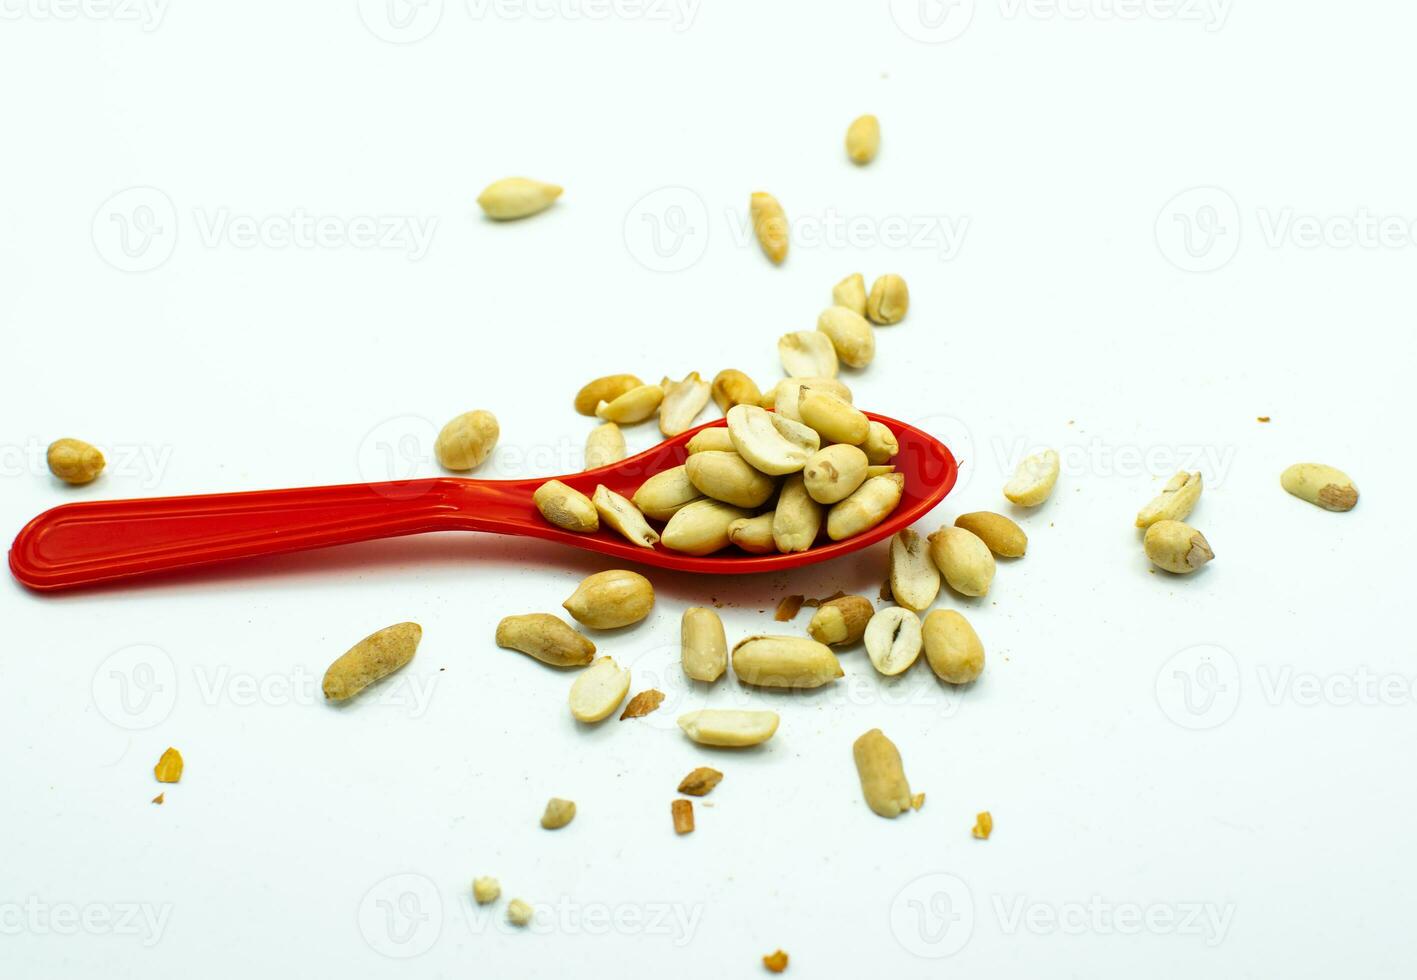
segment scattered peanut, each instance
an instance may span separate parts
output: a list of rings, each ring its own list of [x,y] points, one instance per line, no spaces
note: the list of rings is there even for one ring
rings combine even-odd
[[[596,723],[610,716],[619,706],[628,692],[631,680],[630,672],[619,667],[613,659],[607,656],[598,658],[586,669],[580,672],[570,688],[569,703],[572,716],[578,721],[589,724]]]
[[[491,413],[484,410],[475,410],[458,416],[445,425],[435,440],[435,454],[441,466],[452,471],[470,471],[481,465],[492,451],[499,436],[499,427],[496,419]]]
[[[830,508],[827,519],[827,535],[835,542],[864,532],[878,524],[888,516],[900,502],[904,483],[903,475],[895,473],[868,479],[851,495]]]
[[[889,589],[896,602],[902,607],[917,613],[924,611],[936,600],[940,586],[940,572],[929,554],[927,542],[912,529],[905,529],[894,536],[891,542]]]
[[[870,601],[860,595],[849,595],[821,603],[808,624],[808,633],[814,640],[827,645],[851,645],[861,640],[874,613],[874,609]]]
[[[840,362],[852,368],[864,368],[874,360],[876,346],[873,327],[862,315],[845,306],[832,306],[823,311],[819,316],[816,328],[830,339]]]
[[[1152,563],[1165,570],[1177,574],[1189,574],[1214,558],[1214,554],[1204,536],[1194,528],[1180,521],[1162,520],[1151,525],[1147,530],[1143,540],[1145,553]]]
[[[925,656],[931,668],[940,679],[952,684],[970,684],[979,677],[984,667],[985,653],[977,634],[964,616],[954,610],[935,610],[926,617],[922,631]]]
[[[797,553],[809,550],[818,536],[822,525],[823,507],[811,498],[807,492],[803,475],[795,472],[784,479],[773,515],[771,530],[773,542],[780,553]]]
[[[83,441],[70,438],[62,438],[49,445],[46,458],[48,467],[52,474],[68,484],[81,486],[95,480],[105,466],[104,456],[97,448]]]
[[[823,442],[856,445],[865,442],[869,434],[869,419],[850,403],[829,392],[803,386],[799,395],[798,410],[803,423],[818,433]]]
[[[792,688],[815,688],[832,682],[845,674],[838,660],[827,646],[809,638],[782,636],[751,636],[736,644],[732,652],[733,669],[740,682],[754,686]]]
[[[704,607],[689,607],[683,614],[681,622],[681,662],[684,673],[691,679],[711,683],[715,681],[724,673],[727,663],[727,648],[725,631],[720,618],[714,610]]]
[[[183,773],[184,765],[183,759],[179,751],[170,746],[163,752],[154,768],[155,779],[161,783],[175,783],[179,782]]]
[[[853,754],[865,799],[871,810],[882,817],[893,818],[912,807],[912,797],[898,749],[879,729],[872,729],[857,739],[853,745]]]
[[[995,560],[987,545],[970,531],[957,527],[944,526],[928,537],[930,555],[951,588],[966,596],[982,596],[987,594],[995,572]]]
[[[628,455],[625,439],[619,426],[613,422],[606,422],[591,430],[587,436],[584,453],[585,470],[595,469],[623,460]]]
[[[961,515],[955,520],[955,526],[967,530],[979,537],[996,556],[1013,558],[1024,556],[1027,545],[1027,536],[1017,523],[1002,515],[991,512],[973,512]]]
[[[871,288],[867,303],[866,315],[872,322],[882,325],[892,325],[901,321],[906,315],[909,305],[909,292],[905,282],[899,275],[887,274],[877,278]]]
[[[838,356],[831,340],[826,334],[819,331],[797,331],[783,335],[778,342],[779,357],[784,371],[791,377],[835,377],[838,372]]]
[[[922,628],[918,616],[910,610],[900,607],[887,607],[874,614],[866,627],[864,637],[868,657],[878,672],[886,676],[894,676],[902,673],[915,663],[920,654],[922,646]]]
[[[493,182],[484,189],[477,199],[477,203],[490,218],[497,220],[513,220],[533,215],[548,208],[563,193],[563,188],[557,185],[522,177],[510,177]]]
[[[506,616],[497,625],[495,639],[498,646],[524,653],[542,662],[555,666],[583,666],[590,663],[595,653],[595,644],[556,616],[543,613]]]
[[[779,725],[779,717],[775,712],[713,709],[703,709],[680,716],[676,722],[689,738],[701,744],[728,747],[746,747],[763,743],[772,737]]]
[[[650,549],[660,538],[659,534],[650,528],[639,509],[629,500],[602,485],[597,485],[592,500],[602,521],[633,544]]]
[[[1184,521],[1199,500],[1203,486],[1202,475],[1198,472],[1189,474],[1183,471],[1175,474],[1163,489],[1162,493],[1145,506],[1136,516],[1135,527],[1146,528],[1161,520]]]
[[[727,426],[736,451],[754,468],[769,475],[783,475],[801,470],[810,456],[820,448],[820,439],[817,433],[807,426],[755,406],[737,405],[727,413]]]
[[[582,415],[594,417],[599,402],[612,402],[621,395],[643,385],[641,379],[632,374],[616,374],[598,378],[589,382],[578,391],[574,402],[575,410]]]
[[[724,369],[715,376],[711,385],[711,395],[718,408],[726,414],[729,409],[738,404],[757,405],[762,396],[759,386],[744,372],[734,369]]]
[[[844,278],[833,287],[832,294],[833,305],[844,307],[863,317],[866,311],[867,296],[864,279],[861,273],[852,273]]]
[[[822,504],[834,504],[851,495],[866,479],[869,466],[866,453],[856,445],[828,445],[811,456],[803,468],[804,483],[809,496],[815,501]]]
[[[1005,497],[1013,503],[1025,507],[1038,506],[1048,499],[1056,483],[1060,469],[1060,459],[1057,452],[1050,449],[1027,457],[1020,462],[1013,477],[1007,482],[1003,490]]]
[[[871,162],[878,152],[880,141],[880,130],[879,121],[875,115],[867,114],[856,118],[849,126],[846,136],[846,151],[852,162],[861,165]]]
[[[710,767],[700,767],[691,771],[680,783],[677,788],[678,792],[691,796],[700,797],[704,796],[714,789],[723,778],[723,773]]]
[[[489,904],[497,899],[501,893],[500,884],[496,878],[488,876],[482,876],[474,879],[472,886],[472,893],[476,902],[481,905]]]
[[[594,629],[613,629],[639,622],[648,615],[654,605],[654,593],[652,585],[643,575],[629,570],[609,570],[587,576],[562,605],[577,622]]]
[[[587,533],[598,530],[599,520],[595,506],[589,498],[560,481],[550,480],[540,486],[533,495],[533,501],[541,514],[550,523],[569,531]]]
[[[677,383],[666,378],[660,382],[664,395],[659,411],[661,433],[667,436],[677,435],[692,427],[698,415],[708,403],[710,392],[710,385],[702,380],[696,370]]]
[[[616,397],[612,400],[599,402],[595,410],[595,415],[603,420],[623,424],[633,424],[645,421],[656,413],[664,397],[664,389],[659,385],[641,385]]]
[[[1281,476],[1281,484],[1288,493],[1330,511],[1343,512],[1353,509],[1358,499],[1358,491],[1352,480],[1342,471],[1327,465],[1315,463],[1298,463],[1287,468]]]
[[[564,827],[574,819],[576,812],[576,804],[572,801],[552,797],[547,803],[539,824],[545,829],[555,830]]]
[[[750,215],[755,234],[763,251],[774,264],[780,264],[786,257],[789,242],[788,223],[781,205],[772,195],[764,192],[754,192],[750,199]]]
[[[690,455],[684,465],[688,479],[699,492],[708,497],[743,508],[757,508],[766,502],[776,490],[777,483],[774,478],[756,469],[736,452],[706,451]]]
[[[736,520],[750,516],[750,511],[716,500],[704,499],[689,504],[677,511],[666,525],[661,537],[662,544],[668,549],[691,555],[707,555],[727,547],[729,543],[728,528]]]
[[[326,699],[336,701],[346,700],[375,682],[393,673],[411,661],[421,640],[422,630],[418,623],[404,622],[382,629],[366,637],[334,661],[323,676],[322,689]]]
[[[695,828],[693,806],[691,801],[682,799],[672,800],[671,811],[675,834],[682,835],[693,832]]]

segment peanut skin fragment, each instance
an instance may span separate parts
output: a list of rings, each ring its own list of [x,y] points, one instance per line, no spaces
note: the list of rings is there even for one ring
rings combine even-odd
[[[699,797],[707,795],[723,778],[723,773],[710,767],[699,767],[687,774],[679,785],[677,791],[687,795]]]
[[[655,711],[663,701],[665,696],[662,692],[655,689],[648,689],[638,693],[629,701],[619,719],[623,720],[641,717]]]

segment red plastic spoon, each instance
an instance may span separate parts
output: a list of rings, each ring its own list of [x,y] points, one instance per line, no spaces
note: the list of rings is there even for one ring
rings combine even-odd
[[[957,463],[945,445],[917,428],[889,418],[866,413],[893,430],[900,448],[892,462],[906,479],[901,503],[888,519],[866,533],[838,542],[826,542],[803,553],[754,556],[732,548],[703,558],[633,545],[607,527],[591,535],[569,532],[548,524],[532,504],[532,493],[549,478],[496,481],[447,478],[148,499],[82,502],[60,506],[37,516],[21,530],[10,550],[10,567],[16,579],[36,590],[55,590],[227,561],[433,531],[467,530],[538,537],[640,563],[693,572],[735,574],[784,570],[835,558],[884,539],[922,517],[950,491],[957,477]],[[629,498],[648,476],[684,462],[688,438],[702,429],[726,424],[722,419],[678,435],[645,452],[606,467],[555,478],[590,496],[599,483]]]

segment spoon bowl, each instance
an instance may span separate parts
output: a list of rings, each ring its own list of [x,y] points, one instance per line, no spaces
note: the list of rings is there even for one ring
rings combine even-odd
[[[633,457],[597,469],[556,477],[493,481],[446,477],[324,487],[66,504],[38,515],[19,532],[10,551],[11,572],[24,586],[45,592],[223,562],[426,532],[462,530],[537,537],[640,564],[708,574],[742,574],[786,570],[837,558],[886,538],[923,517],[953,489],[958,464],[943,443],[915,427],[887,417],[865,413],[894,432],[900,452],[890,461],[905,478],[901,504],[880,525],[843,541],[822,540],[807,552],[753,556],[731,547],[707,556],[685,555],[657,545],[652,549],[635,546],[607,526],[589,534],[569,532],[545,521],[531,500],[536,488],[555,478],[590,497],[598,484],[629,498],[648,477],[685,462],[689,438],[704,429],[727,424],[723,418],[691,429]]]

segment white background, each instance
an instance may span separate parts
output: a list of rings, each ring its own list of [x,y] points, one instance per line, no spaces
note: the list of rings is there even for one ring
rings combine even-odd
[[[1031,544],[981,601],[944,594],[938,605],[966,611],[989,651],[982,681],[954,692],[923,669],[886,683],[854,649],[836,686],[804,695],[686,689],[677,668],[678,617],[687,605],[720,600],[731,640],[766,627],[781,595],[878,590],[885,547],[800,573],[725,581],[651,572],[659,600],[649,621],[596,642],[669,699],[649,718],[578,729],[563,705],[571,678],[492,644],[500,615],[554,609],[601,560],[535,542],[446,534],[253,563],[198,580],[47,597],[1,589],[0,971],[13,977],[344,976],[749,976],[780,946],[800,976],[1410,976],[1415,665],[1400,583],[1410,582],[1411,396],[1414,138],[1410,120],[1412,5],[1265,0],[1196,3],[926,4],[485,5],[433,0],[395,28],[379,3],[96,6],[5,0],[0,28],[0,312],[6,380],[0,391],[3,532],[64,501],[322,484],[433,472],[430,435],[450,416],[480,406],[501,418],[502,444],[487,477],[576,470],[588,422],[571,411],[571,395],[590,376],[632,370],[649,379],[735,366],[771,382],[778,334],[811,327],[834,282],[851,271],[905,275],[913,306],[852,384],[859,405],[931,428],[965,461],[959,486],[921,530],[973,509],[1007,509],[998,488],[1024,451],[1058,447],[1065,471],[1050,502],[1020,517]],[[1181,466],[1203,470],[1208,489],[1193,517],[1218,557],[1189,580],[1149,570],[1132,515]],[[321,703],[317,680],[330,660],[372,630],[411,618],[426,630],[416,660],[396,679],[342,710]],[[896,741],[925,809],[886,822],[862,803],[849,746],[876,725]],[[702,703],[774,707],[784,721],[765,749],[736,753],[694,747],[672,725],[677,713]],[[494,226],[472,204],[484,184],[512,173],[563,183],[564,199],[531,221]],[[1304,458],[1346,468],[1364,494],[1355,512],[1330,515],[1281,492],[1278,472]],[[794,224],[791,257],[774,269],[745,234],[746,199],[757,188],[776,193]],[[69,434],[103,446],[110,468],[90,487],[65,488],[43,470],[43,446]],[[725,771],[688,838],[673,835],[668,808],[679,778],[700,763]],[[856,169],[840,146],[849,119],[868,110],[883,120],[880,159]],[[433,229],[425,250],[359,244],[367,217]],[[159,808],[151,766],[171,744],[188,768]],[[536,825],[548,796],[577,800],[576,822],[553,834]],[[467,885],[479,873],[501,878],[504,901],[475,912]],[[535,928],[513,933],[500,918],[513,895],[538,905]],[[329,219],[319,243],[275,238],[301,215]],[[995,817],[993,840],[970,839],[976,811]]]

